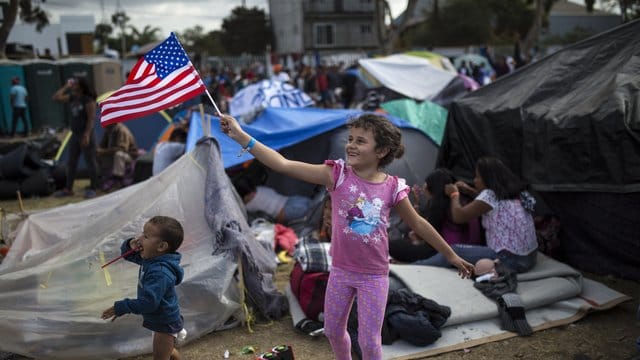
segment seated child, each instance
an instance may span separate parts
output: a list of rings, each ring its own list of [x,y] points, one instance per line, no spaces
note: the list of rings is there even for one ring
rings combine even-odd
[[[248,212],[263,212],[272,218],[276,223],[280,223],[286,225],[292,220],[301,218],[306,215],[312,205],[312,200],[306,197],[297,195],[287,196],[280,194],[270,187],[260,185],[256,186],[246,177],[241,177],[234,181],[234,185],[239,194],[242,198]]]
[[[120,250],[123,254],[131,249],[140,250],[124,258],[141,266],[137,287],[137,299],[126,298],[115,302],[113,306],[105,310],[101,317],[113,321],[117,318],[129,313],[143,315],[143,327],[153,331],[153,359],[181,359],[180,355],[175,348],[175,342],[178,336],[186,336],[183,326],[183,317],[181,316],[175,286],[181,283],[183,279],[183,270],[180,264],[181,254],[176,252],[183,240],[183,229],[180,223],[171,217],[161,216],[154,216],[144,226],[143,234],[136,238],[124,240]]]

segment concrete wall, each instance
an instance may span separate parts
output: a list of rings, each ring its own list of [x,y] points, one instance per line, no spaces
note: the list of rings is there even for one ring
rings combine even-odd
[[[269,0],[269,11],[271,18],[271,23],[275,38],[275,46],[274,51],[281,54],[300,53],[304,52],[303,37],[303,20],[302,3],[299,1],[277,0]]]
[[[68,50],[66,38],[66,34],[70,33],[79,34],[77,33],[92,34],[95,30],[95,21],[93,16],[60,16],[60,23],[47,25],[40,33],[35,30],[35,25],[22,23],[16,23],[12,29],[7,41],[9,43],[13,43],[32,44],[37,52],[44,54],[44,49],[49,48],[54,57],[59,57],[64,55],[68,55]]]

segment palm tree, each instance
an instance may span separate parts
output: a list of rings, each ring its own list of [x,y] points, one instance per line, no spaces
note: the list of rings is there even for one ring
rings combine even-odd
[[[112,23],[121,30],[121,48],[122,54],[125,54],[126,52],[125,31],[126,25],[130,19],[124,11],[116,11],[111,17]]]
[[[133,42],[141,46],[150,43],[158,41],[158,37],[157,33],[161,31],[161,29],[157,27],[152,27],[151,25],[147,25],[141,30],[143,31],[138,30],[135,26],[131,25],[129,27],[132,33]]]

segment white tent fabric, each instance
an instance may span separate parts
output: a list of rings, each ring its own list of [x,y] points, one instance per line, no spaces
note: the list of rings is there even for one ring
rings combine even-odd
[[[138,266],[123,259],[101,270],[101,264],[119,255],[121,242],[140,233],[144,223],[154,215],[173,216],[181,222],[185,230],[185,238],[180,250],[185,277],[177,289],[188,341],[210,332],[236,325],[242,317],[239,286],[237,280],[238,257],[242,255],[246,283],[255,282],[246,275],[257,269],[265,271],[259,278],[270,281],[276,266],[273,256],[257,243],[251,235],[236,194],[221,164],[218,148],[209,140],[175,162],[159,175],[111,194],[86,201],[32,214],[19,226],[17,237],[7,257],[0,266],[0,348],[6,351],[36,358],[83,359],[111,359],[151,352],[150,331],[141,327],[142,317],[135,315],[126,315],[113,322],[100,320],[101,313],[118,299],[136,297]],[[261,294],[251,294],[258,298],[265,299]]]
[[[436,68],[426,59],[414,56],[399,54],[386,57],[374,59],[363,59],[359,60],[359,64],[366,72],[371,77],[382,85],[399,93],[416,100],[429,100],[436,96],[444,87],[456,77],[455,74]]]
[[[284,108],[299,107],[306,107],[314,104],[313,99],[307,94],[288,83],[279,81],[269,80],[263,80],[257,83],[247,86],[234,95],[229,104],[230,114],[247,123],[253,120],[256,115],[265,108],[270,107],[280,107]]]

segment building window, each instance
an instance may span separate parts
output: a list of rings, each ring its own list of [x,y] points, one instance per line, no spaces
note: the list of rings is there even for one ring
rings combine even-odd
[[[319,24],[314,24],[314,40],[316,46],[329,46],[335,44],[335,24],[330,24],[323,23]]]
[[[360,26],[360,30],[361,34],[370,34],[372,32],[371,25],[369,24],[361,24]]]

